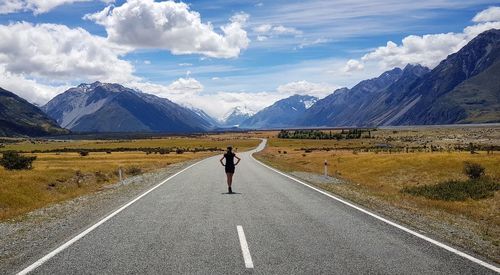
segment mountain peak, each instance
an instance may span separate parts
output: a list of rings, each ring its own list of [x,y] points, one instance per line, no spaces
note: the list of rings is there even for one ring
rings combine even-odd
[[[77,86],[77,88],[86,92],[90,90],[92,90],[99,86],[103,85],[104,84],[98,81],[96,81],[90,84],[85,83],[81,83],[81,84]]]
[[[248,106],[237,106],[233,108],[228,112],[224,116],[222,120],[223,121],[225,125],[232,126],[238,126],[245,120],[249,118],[255,114],[255,112],[247,107]]]
[[[403,75],[410,75],[408,74],[419,76],[419,77],[422,76],[427,73],[430,72],[430,69],[426,67],[419,64],[407,64],[403,70]]]

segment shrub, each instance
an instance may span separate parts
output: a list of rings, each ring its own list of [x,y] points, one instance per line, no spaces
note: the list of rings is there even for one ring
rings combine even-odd
[[[84,157],[82,156],[88,156],[89,154],[89,152],[87,151],[79,151],[80,156]]]
[[[170,153],[170,149],[166,148],[160,148],[159,150],[158,148],[158,152],[162,155],[164,154],[168,154]]]
[[[142,169],[138,167],[133,166],[128,168],[127,168],[125,172],[130,175],[134,176],[138,175],[142,173]]]
[[[469,162],[465,162],[464,165],[464,173],[472,180],[481,178],[485,173],[485,168],[479,164],[477,163]]]
[[[469,198],[477,200],[493,196],[495,191],[500,190],[500,184],[485,178],[473,180],[461,181],[452,180],[433,185],[428,185],[409,187],[403,188],[402,192],[417,196],[422,196],[430,199],[452,201],[462,201]]]
[[[182,149],[176,149],[176,153],[179,154],[183,154],[184,152],[184,150]]]
[[[96,181],[99,183],[102,183],[108,181],[108,177],[104,173],[100,171],[96,171],[95,174]]]
[[[12,151],[8,151],[10,152],[4,152],[2,158],[1,160],[0,158],[0,165],[1,165],[6,168],[4,169],[13,170],[25,170],[32,169],[32,164],[33,162],[36,158],[36,156],[29,157],[21,155],[19,153]]]

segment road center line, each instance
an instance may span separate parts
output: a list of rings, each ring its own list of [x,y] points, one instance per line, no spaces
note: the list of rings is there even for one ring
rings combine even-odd
[[[243,229],[244,228],[240,225],[237,225],[237,229],[240,243],[243,256],[246,268],[254,268],[253,262],[251,257],[250,253],[246,239]]]

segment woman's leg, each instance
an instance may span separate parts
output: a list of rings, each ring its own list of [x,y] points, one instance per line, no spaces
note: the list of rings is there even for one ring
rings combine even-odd
[[[232,183],[233,173],[226,173],[227,177],[227,181],[228,187],[231,187]]]

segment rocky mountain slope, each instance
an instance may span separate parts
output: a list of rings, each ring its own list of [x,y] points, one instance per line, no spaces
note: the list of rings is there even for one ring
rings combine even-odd
[[[55,121],[47,116],[42,110],[11,92],[0,88],[0,136],[8,137],[25,136],[41,136],[66,134],[68,131],[59,127]]]
[[[396,68],[387,72],[376,78],[364,81],[350,89],[344,88],[339,90],[319,101],[306,112],[299,124],[303,126],[370,126],[393,125],[411,125],[473,123],[500,122],[500,30],[489,30],[479,35],[456,53],[449,56],[432,70],[418,65],[408,65],[403,70]]]
[[[91,84],[82,84],[55,97],[42,108],[47,114],[58,122],[61,126],[76,132],[148,132],[181,133],[211,130],[212,124],[190,109],[181,106],[166,99],[127,88],[118,84],[113,84],[96,82]]]

